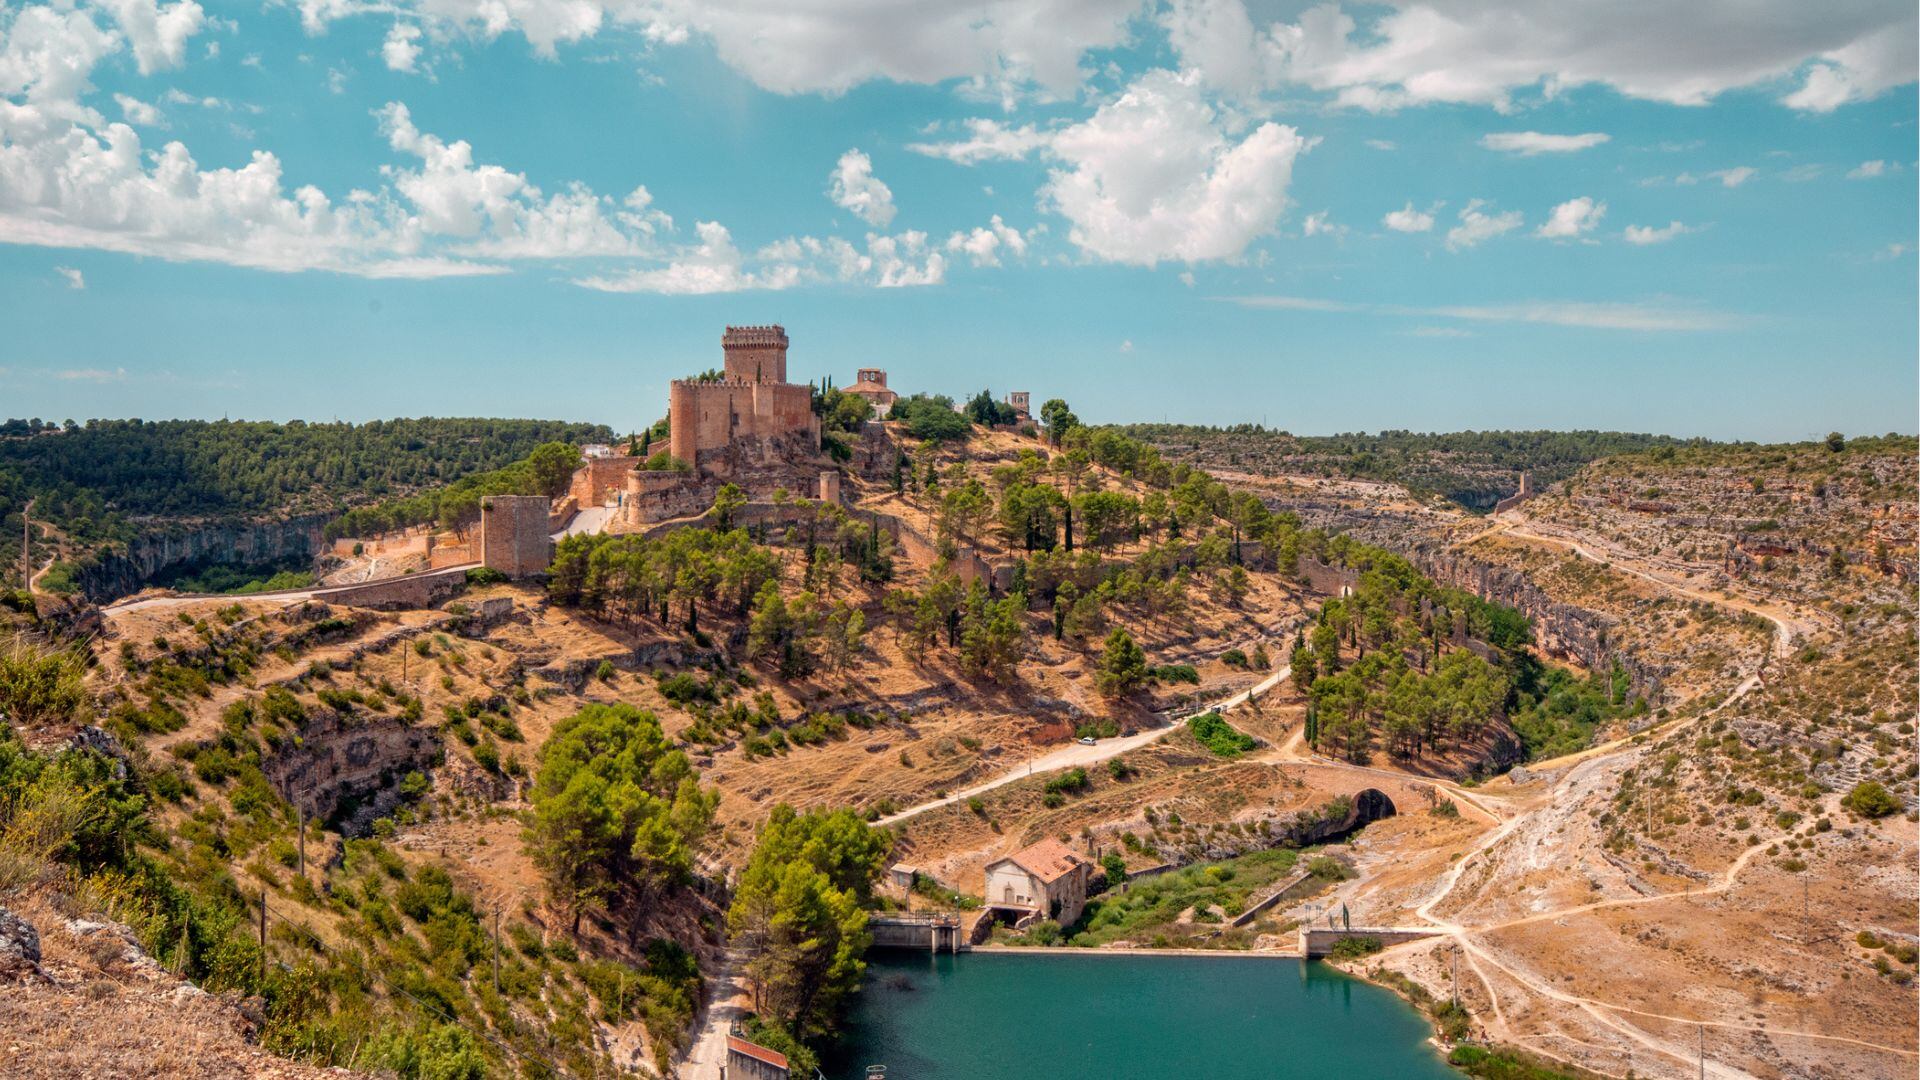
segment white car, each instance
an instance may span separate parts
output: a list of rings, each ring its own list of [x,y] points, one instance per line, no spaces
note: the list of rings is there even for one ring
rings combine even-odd
[[[1082,737],[1077,740],[1080,745],[1091,746],[1096,744],[1096,739],[1092,737]]]

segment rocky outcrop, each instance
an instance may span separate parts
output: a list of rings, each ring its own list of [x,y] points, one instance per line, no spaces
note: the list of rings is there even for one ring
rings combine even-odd
[[[264,761],[261,769],[274,787],[306,817],[332,822],[344,836],[363,835],[373,822],[401,803],[398,781],[408,772],[428,770],[438,764],[444,753],[438,735],[429,728],[413,726],[398,718],[347,715],[328,709],[311,718],[299,731],[300,736]]]
[[[104,604],[133,593],[167,570],[193,565],[222,564],[257,566],[309,558],[322,549],[322,529],[329,515],[308,515],[277,522],[255,523],[240,522],[169,526],[145,533],[124,547],[91,556],[80,565],[76,578],[83,594],[95,604]]]
[[[1536,643],[1550,653],[1569,658],[1591,671],[1607,671],[1616,663],[1628,676],[1633,692],[1658,705],[1667,667],[1650,663],[1616,646],[1612,639],[1615,620],[1610,616],[1556,600],[1533,583],[1522,571],[1488,563],[1452,551],[1431,540],[1403,545],[1404,553],[1426,574],[1438,582],[1460,588],[1485,600],[1519,610],[1531,623]]]
[[[37,974],[42,956],[39,933],[31,923],[4,908],[0,908],[0,977],[16,977]]]

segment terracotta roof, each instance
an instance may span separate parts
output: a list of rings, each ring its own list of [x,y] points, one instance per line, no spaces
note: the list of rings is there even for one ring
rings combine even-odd
[[[843,392],[873,397],[898,397],[898,393],[883,385],[877,383],[859,382],[851,386],[843,388]]]
[[[1050,884],[1066,875],[1082,864],[1082,860],[1057,839],[1049,837],[1015,853],[1004,860],[1012,862],[1045,884]]]
[[[789,1067],[788,1059],[784,1055],[756,1044],[734,1035],[728,1034],[727,1039],[727,1046],[730,1053],[736,1052],[756,1060],[784,1069]]]

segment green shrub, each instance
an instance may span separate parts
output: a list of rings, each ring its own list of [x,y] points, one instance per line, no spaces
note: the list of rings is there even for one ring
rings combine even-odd
[[[1890,815],[1902,809],[1903,803],[1878,781],[1868,780],[1859,783],[1841,800],[1842,806],[1859,816],[1870,819],[1876,819]]]
[[[1330,954],[1337,959],[1355,959],[1379,952],[1385,947],[1381,938],[1371,935],[1354,935],[1340,938],[1331,947]]]
[[[1256,740],[1232,727],[1217,712],[1208,712],[1192,718],[1189,722],[1190,729],[1199,741],[1218,756],[1232,758],[1237,757],[1256,746]]]

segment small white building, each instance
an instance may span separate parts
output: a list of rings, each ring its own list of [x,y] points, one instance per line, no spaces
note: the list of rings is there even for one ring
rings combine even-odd
[[[1085,906],[1092,864],[1074,853],[1057,839],[1048,838],[1018,852],[986,865],[984,895],[986,907],[1009,913],[1016,923],[1029,917],[1053,920],[1064,926],[1077,920]]]

